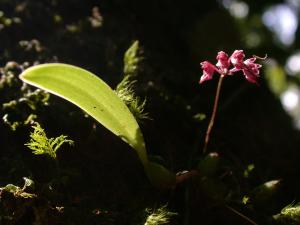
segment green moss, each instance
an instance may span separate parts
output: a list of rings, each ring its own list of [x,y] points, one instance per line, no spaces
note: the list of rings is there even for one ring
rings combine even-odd
[[[39,155],[47,155],[54,159],[57,157],[56,153],[61,146],[65,143],[68,143],[69,145],[73,145],[73,141],[69,139],[67,139],[68,137],[64,135],[60,135],[59,137],[53,138],[48,138],[44,130],[40,125],[39,123],[35,123],[32,127],[34,130],[30,135],[30,142],[25,144],[27,147],[31,149],[34,154]]]
[[[300,203],[298,203],[296,204],[292,203],[283,208],[280,213],[272,217],[275,219],[275,220],[282,224],[291,225],[295,225],[300,224]]]
[[[144,110],[145,105],[146,103],[146,99],[142,100],[137,96],[135,94],[133,88],[134,90],[134,85],[136,82],[136,80],[130,80],[130,76],[125,76],[121,82],[117,85],[116,92],[119,97],[127,106],[136,119],[139,120],[149,118],[147,113]]]
[[[173,212],[171,212],[168,210],[166,205],[165,205],[155,210],[147,209],[146,208],[146,212],[150,213],[149,214],[147,217],[146,221],[144,225],[157,225],[170,224],[171,218],[177,215],[177,213]]]

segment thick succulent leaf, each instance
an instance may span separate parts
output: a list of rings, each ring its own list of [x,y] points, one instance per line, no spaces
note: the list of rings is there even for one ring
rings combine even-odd
[[[110,87],[103,81],[100,78],[88,71],[71,65],[56,63],[51,63],[49,64],[44,64],[32,67],[26,70],[20,75],[20,79],[27,83],[61,97],[71,102],[79,107],[116,135],[133,147],[137,152],[139,157],[143,164],[147,164],[147,158],[143,136],[139,127],[135,119],[127,107]]]
[[[125,104],[109,86],[97,76],[86,70],[71,65],[55,63],[45,64],[32,67],[26,70],[20,75],[20,79],[29,84],[61,97],[71,102],[79,107],[116,135],[126,142],[135,149],[139,157],[152,184],[159,187],[169,187],[175,184],[175,175],[162,166],[148,160],[143,136],[138,124],[134,117]]]

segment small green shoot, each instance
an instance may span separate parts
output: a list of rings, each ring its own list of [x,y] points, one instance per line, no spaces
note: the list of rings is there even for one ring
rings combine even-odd
[[[125,76],[135,77],[138,74],[139,66],[143,60],[144,59],[142,56],[142,49],[140,48],[139,41],[135,41],[128,49],[125,53],[124,56],[124,67],[123,71]]]
[[[69,139],[67,139],[68,137],[64,135],[60,135],[59,137],[53,138],[48,138],[44,130],[40,125],[39,123],[35,123],[32,127],[34,130],[30,135],[30,142],[25,144],[27,147],[31,149],[34,154],[39,155],[47,155],[54,159],[57,157],[56,153],[61,146],[65,143],[68,143],[69,145],[73,145],[73,141]]]

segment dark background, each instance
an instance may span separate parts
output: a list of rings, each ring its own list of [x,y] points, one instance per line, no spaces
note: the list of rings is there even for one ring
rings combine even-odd
[[[232,10],[239,1],[161,0],[144,1],[114,0],[91,1],[67,0],[24,1],[0,0],[0,9],[3,13],[0,19],[0,63],[2,67],[2,84],[6,75],[6,62],[15,61],[18,65],[54,62],[67,63],[82,67],[95,73],[112,87],[116,86],[123,78],[123,55],[134,41],[138,40],[142,49],[143,60],[137,75],[136,94],[147,99],[146,109],[151,119],[140,122],[149,154],[160,156],[163,164],[175,173],[194,168],[203,157],[201,151],[205,132],[212,109],[217,77],[199,86],[198,81],[202,73],[199,63],[205,60],[216,63],[215,57],[220,49],[230,54],[237,49],[243,49],[247,58],[254,54],[260,56],[268,55],[267,60],[257,62],[263,65],[259,85],[249,84],[240,73],[224,80],[216,123],[209,146],[209,151],[217,151],[222,159],[221,173],[225,174],[226,197],[222,197],[222,202],[229,198],[231,202],[251,193],[259,185],[271,180],[280,179],[282,183],[277,194],[262,207],[252,207],[237,206],[260,224],[271,224],[272,215],[279,213],[281,208],[290,203],[299,201],[299,147],[300,135],[295,124],[300,115],[298,105],[289,111],[285,111],[280,101],[290,86],[298,89],[299,71],[291,77],[285,67],[290,56],[299,51],[299,33],[296,29],[294,43],[285,44],[265,25],[262,18],[265,12],[281,4],[290,8],[298,19],[298,8],[289,1],[242,1],[244,7],[248,7],[248,14],[237,18]],[[59,159],[66,181],[59,181],[54,194],[45,193],[41,187],[54,179],[51,175],[52,162],[45,158],[33,155],[24,145],[29,139],[30,126],[20,126],[15,132],[4,122],[0,122],[0,187],[10,183],[22,185],[22,177],[31,177],[36,183],[41,202],[36,203],[20,213],[20,217],[2,224],[33,224],[37,219],[33,209],[39,203],[44,207],[65,206],[63,214],[48,210],[43,217],[46,224],[83,224],[142,224],[140,213],[147,207],[153,207],[168,202],[171,209],[179,214],[174,224],[186,224],[186,208],[190,208],[190,224],[233,224],[247,224],[247,222],[225,208],[218,202],[216,207],[201,188],[200,195],[197,184],[184,184],[171,191],[158,191],[150,185],[134,152],[126,145],[90,118],[86,118],[80,110],[52,95],[47,105],[42,105],[34,110],[20,102],[16,107],[0,109],[1,118],[8,113],[11,122],[20,121],[33,112],[38,116],[37,121],[41,123],[50,137],[66,133],[75,143],[74,148],[63,151],[59,154]],[[18,76],[22,69],[19,65],[17,70],[12,70],[13,82],[0,87],[0,104],[20,99],[24,95]],[[250,178],[243,177],[243,171],[252,163],[255,168]],[[184,196],[186,185],[191,185],[191,199],[188,204]],[[107,209],[100,217],[92,214],[96,208]],[[200,113],[206,115],[206,119],[199,121],[193,117]],[[93,10],[99,12],[98,16],[93,15]],[[277,16],[283,21],[286,16]],[[97,25],[93,24],[93,20],[99,21]]]

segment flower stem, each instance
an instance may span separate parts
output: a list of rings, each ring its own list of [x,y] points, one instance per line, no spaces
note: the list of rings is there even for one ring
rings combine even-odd
[[[213,109],[211,118],[206,132],[205,140],[203,149],[203,153],[205,153],[206,152],[210,137],[210,136],[214,123],[217,111],[218,105],[222,83],[224,76],[225,75],[221,75],[219,78],[218,84],[215,97]]]

